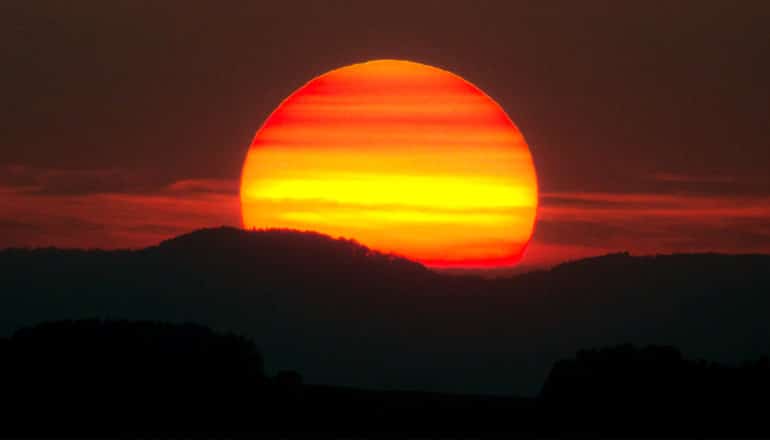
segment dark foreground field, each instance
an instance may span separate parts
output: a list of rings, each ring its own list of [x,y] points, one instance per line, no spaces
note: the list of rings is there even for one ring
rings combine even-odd
[[[770,434],[764,419],[770,390],[770,371],[766,357],[738,368],[684,360],[675,348],[622,346],[579,352],[576,357],[556,363],[538,397],[465,395],[411,391],[367,390],[343,387],[304,384],[300,372],[283,371],[273,375],[264,374],[262,357],[253,342],[238,335],[218,333],[196,324],[87,320],[52,322],[20,330],[0,343],[4,416],[2,436],[61,436],[168,435],[326,432],[332,434],[363,435],[378,433],[459,434],[475,435],[494,432],[512,432],[530,436],[574,435],[647,436],[695,435],[702,436],[746,436]]]

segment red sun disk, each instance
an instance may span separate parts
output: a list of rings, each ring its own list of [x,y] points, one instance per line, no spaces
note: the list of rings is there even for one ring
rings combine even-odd
[[[520,260],[532,236],[537,206],[537,180],[529,149],[519,130],[497,103],[469,82],[447,71],[407,61],[379,60],[340,68],[315,78],[292,94],[273,112],[255,136],[244,164],[241,185],[241,199],[244,225],[249,228],[295,228],[351,238],[376,249],[406,256],[431,266],[454,267],[505,266]]]

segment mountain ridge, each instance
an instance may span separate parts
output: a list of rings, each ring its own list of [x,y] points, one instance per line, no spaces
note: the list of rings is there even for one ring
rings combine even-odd
[[[0,251],[0,335],[45,320],[92,318],[145,319],[175,322],[194,321],[216,328],[228,328],[259,340],[270,357],[267,369],[301,368],[309,382],[377,389],[419,389],[443,392],[536,395],[552,363],[581,348],[627,343],[676,345],[689,357],[711,359],[728,364],[770,352],[770,326],[764,312],[770,308],[770,255],[686,254],[640,257],[621,253],[563,264],[556,267],[503,278],[445,275],[403,258],[377,252],[352,241],[296,231],[246,231],[233,228],[215,228],[194,232],[142,250],[100,251],[45,249]]]
[[[474,277],[484,273],[484,269],[470,269],[466,271],[455,271],[429,267],[419,262],[397,254],[380,251],[362,244],[351,238],[333,236],[310,230],[301,230],[286,228],[245,229],[222,225],[222,226],[202,228],[164,240],[157,244],[135,249],[69,248],[53,246],[35,247],[16,247],[0,248],[0,254],[27,252],[62,252],[112,254],[195,250],[220,248],[216,250],[242,250],[253,245],[280,245],[296,251],[300,242],[311,240],[328,250],[339,251],[357,257],[367,257],[382,261],[390,261],[422,268],[443,275]],[[754,253],[686,252],[678,252],[667,254],[651,254],[633,255],[626,250],[599,255],[567,260],[551,266],[539,268],[533,267],[526,272],[493,276],[491,278],[509,279],[532,273],[557,271],[577,267],[587,267],[592,265],[617,264],[634,261],[638,262],[669,258],[751,258],[770,258],[770,254]],[[238,243],[237,247],[231,244]]]

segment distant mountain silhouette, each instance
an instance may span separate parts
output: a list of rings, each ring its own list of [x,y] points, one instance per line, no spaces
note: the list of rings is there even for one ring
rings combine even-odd
[[[0,251],[0,336],[41,321],[98,318],[202,323],[215,329],[228,329],[255,339],[266,354],[265,371],[300,369],[306,382],[373,388],[537,396],[553,364],[584,347],[600,347],[628,343],[679,346],[685,356],[733,364],[770,352],[770,257],[761,255],[724,255],[708,254],[637,257],[619,254],[566,263],[551,269],[498,279],[439,274],[409,260],[376,252],[349,240],[334,239],[320,234],[285,230],[247,231],[231,228],[214,228],[194,232],[142,250],[120,251],[41,249]]]
[[[185,257],[189,260],[200,259],[201,254],[224,259],[245,259],[249,265],[275,266],[282,268],[293,267],[297,270],[311,270],[313,274],[331,275],[343,272],[346,277],[365,275],[387,271],[387,275],[402,274],[402,276],[426,275],[430,272],[421,265],[404,258],[375,251],[348,239],[334,239],[329,236],[309,231],[302,232],[294,230],[282,229],[251,231],[227,227],[200,230],[165,241],[158,246],[145,249],[144,254],[171,256],[175,258]],[[365,271],[357,273],[350,271]]]

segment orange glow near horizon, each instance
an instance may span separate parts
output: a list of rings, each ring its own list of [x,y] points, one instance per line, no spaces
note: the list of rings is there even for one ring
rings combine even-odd
[[[522,134],[497,103],[472,84],[447,71],[408,61],[380,60],[343,67],[313,79],[282,102],[255,135],[243,167],[240,192],[244,228],[287,228],[318,231],[332,236],[351,238],[376,250],[398,254],[434,267],[491,267],[515,264],[521,257],[532,236],[538,201],[536,176],[530,152]]]

